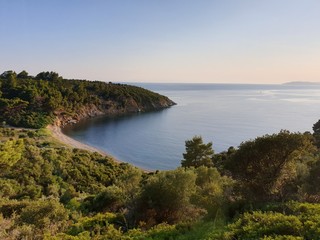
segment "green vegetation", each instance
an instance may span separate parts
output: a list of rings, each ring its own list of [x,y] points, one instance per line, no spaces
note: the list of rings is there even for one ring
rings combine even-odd
[[[42,128],[53,122],[57,117],[65,123],[73,119],[78,120],[82,118],[104,113],[113,114],[119,114],[142,111],[148,111],[160,109],[175,104],[166,97],[142,88],[127,85],[107,83],[95,81],[93,82],[82,80],[67,80],[62,78],[58,73],[52,72],[41,72],[35,77],[29,76],[25,70],[18,74],[13,71],[6,71],[0,75],[0,122],[4,122],[14,126],[34,128]]]
[[[188,140],[185,142],[186,148],[186,153],[182,153],[184,158],[181,162],[181,166],[184,167],[190,167],[209,166],[207,167],[213,166],[212,159],[214,152],[212,148],[212,143],[204,144],[202,139],[200,136],[196,136],[191,139],[192,140]]]
[[[47,129],[15,129],[7,127],[7,123],[14,125],[38,128],[47,125],[57,118],[67,124],[69,120],[88,116],[88,108],[107,114],[125,113],[139,109],[144,111],[161,108],[173,104],[168,99],[140,88],[97,82],[91,82],[61,79],[58,74],[51,72],[44,72],[30,78],[25,71],[18,74],[9,71],[0,76],[0,117],[3,125],[0,129],[0,239],[46,239],[50,240],[67,239],[74,240],[99,239],[176,239],[180,240],[195,239],[320,239],[320,163],[319,158],[320,120],[313,127],[314,133],[291,133],[283,130],[277,134],[267,135],[242,143],[238,148],[230,147],[227,151],[215,154],[211,143],[204,143],[199,135],[185,142],[186,148],[180,168],[174,170],[148,173],[127,164],[115,162],[111,159],[98,154],[65,146],[53,139]]]
[[[0,177],[0,223],[1,229],[0,238],[6,238],[19,239],[23,238],[40,239],[103,239],[107,238],[114,239],[118,236],[119,239],[161,239],[171,237],[175,238],[186,232],[192,231],[192,222],[207,216],[208,219],[224,216],[226,210],[223,205],[228,201],[229,189],[233,183],[230,178],[221,176],[217,169],[204,166],[196,168],[180,168],[171,171],[155,173],[145,173],[127,164],[118,164],[99,154],[77,149],[70,149],[54,141],[48,132],[43,130],[32,130],[0,128],[0,153],[2,157]]]
[[[315,155],[316,149],[313,143],[313,139],[311,135],[307,133],[306,134],[290,133],[286,131],[282,131],[278,134],[268,135],[256,138],[254,141],[248,141],[240,145],[238,150],[233,153],[229,158],[225,165],[225,169],[231,172],[232,176],[237,182],[238,187],[244,200],[248,202],[256,202],[283,201],[293,199],[299,199],[305,183],[305,179],[309,174],[310,170],[318,159]]]
[[[319,151],[316,147],[314,137],[309,133],[302,134],[283,131],[277,134],[267,135],[242,143],[238,149],[231,148],[226,152],[213,154],[212,144],[205,144],[199,135],[186,142],[186,152],[191,153],[194,159],[207,159],[192,166],[184,166],[175,170],[149,173],[144,172],[127,164],[119,164],[99,154],[77,149],[71,149],[55,141],[46,129],[32,130],[0,128],[0,154],[1,158],[0,187],[0,239],[227,239],[318,239],[320,232],[320,192],[317,180],[320,173]],[[191,154],[184,154],[184,158],[189,158]],[[211,164],[207,165],[210,157]]]
[[[227,230],[224,234],[224,239],[319,239],[320,235],[320,204],[303,203],[295,202],[289,202],[287,203],[270,205],[265,207],[264,211],[258,210],[250,212],[246,212],[239,217],[235,222],[229,225]]]
[[[316,141],[316,145],[319,149],[320,147],[320,119],[318,122],[313,125],[313,128],[314,134],[313,134]]]

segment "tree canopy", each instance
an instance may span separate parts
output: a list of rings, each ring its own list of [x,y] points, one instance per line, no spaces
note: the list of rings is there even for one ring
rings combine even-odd
[[[181,166],[184,167],[190,167],[209,166],[213,166],[212,157],[213,159],[214,152],[212,148],[212,143],[210,142],[206,144],[203,141],[201,136],[194,136],[191,140],[187,140],[185,143],[186,148],[186,152],[182,154],[184,159],[181,162]]]
[[[227,168],[231,171],[232,175],[238,182],[242,189],[242,192],[246,199],[251,200],[260,200],[264,201],[284,198],[289,187],[296,185],[296,181],[300,174],[305,174],[305,171],[299,171],[303,165],[306,170],[310,167],[310,161],[314,161],[312,157],[308,159],[308,156],[316,151],[312,141],[312,137],[308,134],[292,133],[285,131],[281,131],[280,133],[259,137],[254,140],[242,143],[237,151],[232,156],[227,164]],[[296,191],[298,186],[296,186]]]
[[[319,149],[320,147],[320,120],[316,122],[313,126],[313,132],[314,130],[313,136],[315,137],[316,145]]]

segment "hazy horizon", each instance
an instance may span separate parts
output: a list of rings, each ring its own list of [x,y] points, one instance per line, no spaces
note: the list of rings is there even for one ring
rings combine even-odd
[[[219,83],[280,84],[290,82],[320,82],[320,16],[318,12],[320,2],[315,0],[300,1],[296,0],[271,1],[235,0],[225,1],[205,0],[193,1],[189,0],[155,1],[139,0],[134,1],[122,0],[118,1],[86,0],[52,1],[22,0],[15,1],[0,0],[0,30],[3,36],[0,40],[1,48],[0,71],[13,70],[17,72],[25,70],[34,75],[42,71],[54,71],[67,78],[120,82],[173,83]]]

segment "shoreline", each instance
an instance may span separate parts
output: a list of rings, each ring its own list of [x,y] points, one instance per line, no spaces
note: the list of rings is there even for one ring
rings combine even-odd
[[[102,155],[102,156],[110,158],[113,161],[119,164],[122,163],[126,163],[132,165],[132,166],[141,170],[146,173],[149,173],[153,171],[139,167],[136,166],[130,163],[122,161],[118,159],[117,159],[108,153],[104,151],[89,145],[76,140],[68,136],[63,133],[62,132],[61,128],[55,125],[49,125],[45,128],[49,130],[53,138],[54,138],[64,144],[72,148],[76,148],[86,150],[92,152],[96,152]]]
[[[102,155],[103,156],[107,157],[118,163],[126,163],[117,159],[111,155],[104,151],[89,145],[76,140],[68,136],[63,133],[60,127],[53,125],[48,125],[46,128],[51,132],[52,136],[53,137],[62,143],[73,148],[76,148],[86,150],[92,152],[96,152]]]

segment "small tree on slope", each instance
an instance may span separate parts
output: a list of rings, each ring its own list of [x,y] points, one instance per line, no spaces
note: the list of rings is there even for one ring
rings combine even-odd
[[[194,136],[191,140],[187,140],[185,143],[186,149],[186,153],[183,153],[183,158],[184,158],[181,162],[182,167],[193,167],[206,166],[208,167],[213,166],[212,158],[214,154],[214,152],[212,148],[212,141],[207,144],[203,143],[202,137],[200,136]]]

